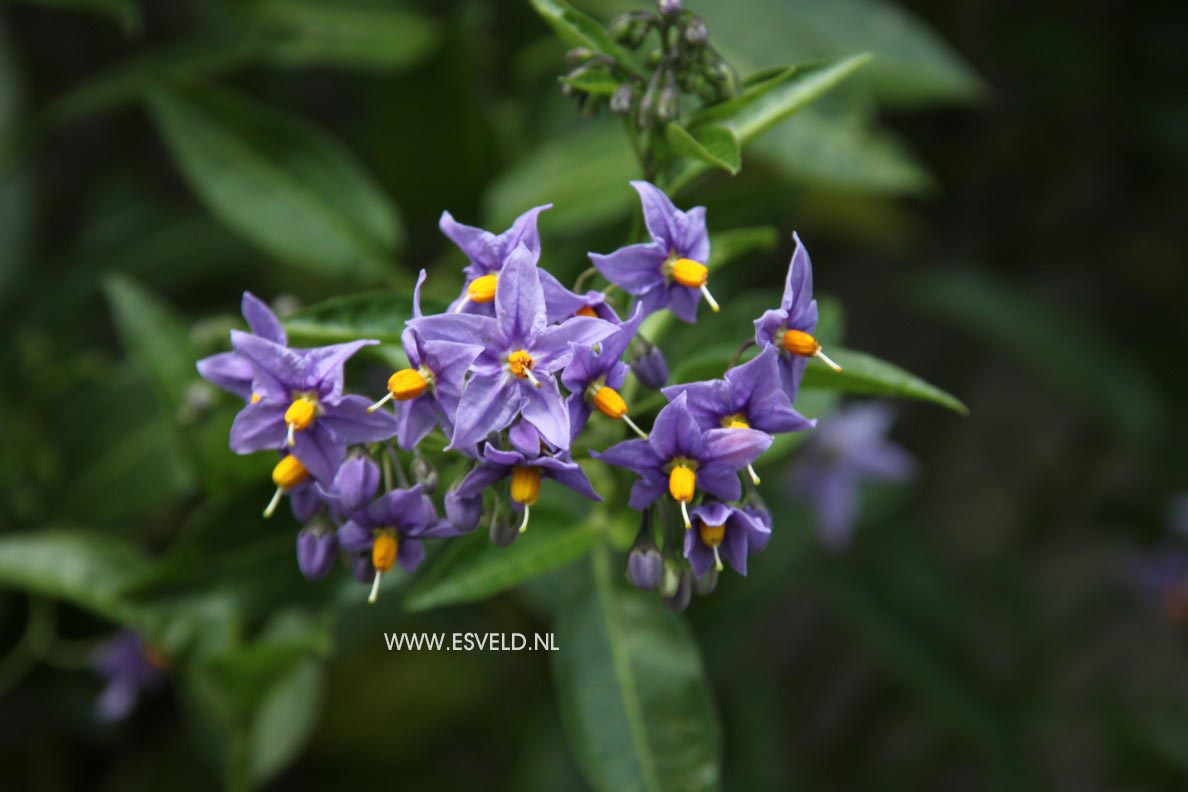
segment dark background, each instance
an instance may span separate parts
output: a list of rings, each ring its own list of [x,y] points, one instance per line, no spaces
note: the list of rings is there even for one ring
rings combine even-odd
[[[759,162],[734,180],[713,176],[680,201],[707,204],[712,228],[769,223],[810,240],[818,289],[846,306],[847,345],[895,362],[959,396],[972,411],[964,420],[927,404],[902,404],[895,439],[919,458],[921,475],[911,487],[871,491],[853,550],[831,557],[816,545],[807,516],[771,476],[764,492],[787,529],[753,565],[749,580],[731,576],[689,609],[723,714],[725,784],[731,789],[1183,788],[1188,781],[1188,689],[1185,685],[1183,628],[1134,582],[1136,564],[1174,544],[1165,516],[1174,492],[1188,490],[1185,343],[1188,100],[1184,83],[1188,17],[1183,3],[960,2],[903,4],[960,53],[985,85],[980,97],[893,104],[878,114],[932,183],[887,189],[800,177]],[[26,529],[64,521],[100,525],[154,547],[165,546],[200,496],[195,493],[126,510],[72,495],[76,472],[111,435],[95,440],[135,398],[113,404],[92,396],[121,354],[96,273],[127,270],[193,318],[234,311],[241,289],[314,301],[357,288],[271,264],[200,210],[142,111],[122,107],[45,129],[20,160],[33,197],[4,207],[10,245],[28,230],[25,264],[0,262],[3,348],[0,524]],[[227,81],[320,122],[356,150],[401,209],[407,238],[401,258],[411,268],[451,254],[435,223],[443,207],[465,222],[498,224],[528,205],[491,207],[489,185],[570,120],[553,84],[561,51],[525,3],[422,3],[443,25],[434,51],[404,72],[377,74],[247,69]],[[506,594],[481,605],[408,616],[397,608],[341,610],[320,719],[309,746],[273,787],[572,788],[580,782],[555,713],[548,661],[534,654],[389,654],[379,649],[379,630],[544,630],[522,599]],[[45,663],[0,694],[0,774],[14,786],[36,788],[208,787],[219,779],[187,725],[192,707],[175,687],[149,696],[131,722],[104,728],[89,717],[98,681],[86,672]],[[204,25],[224,12],[218,4],[146,3],[143,31],[129,39],[118,26],[84,15],[11,3],[2,12],[27,116],[102,67]],[[558,270],[576,272],[581,252],[613,246],[626,225],[618,218],[552,225],[547,214],[541,228]],[[778,284],[790,249],[790,243],[720,278],[735,287]],[[234,548],[251,529],[258,490],[212,535]],[[30,606],[22,595],[0,597],[3,646],[16,641]],[[80,638],[102,634],[104,623],[62,606],[61,633]],[[336,595],[333,586],[288,582],[296,600],[313,603]]]

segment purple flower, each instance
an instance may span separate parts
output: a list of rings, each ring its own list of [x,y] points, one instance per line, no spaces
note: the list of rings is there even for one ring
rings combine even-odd
[[[702,429],[688,409],[686,394],[682,393],[660,411],[647,440],[630,440],[622,442],[604,452],[591,452],[592,456],[610,464],[634,470],[640,477],[633,485],[629,501],[631,508],[643,511],[666,490],[680,504],[686,528],[691,527],[687,506],[698,488],[722,500],[736,500],[742,494],[737,472],[749,464],[771,445],[772,439],[768,434],[754,429]]]
[[[838,372],[842,369],[821,351],[820,345],[812,335],[818,321],[817,303],[813,298],[812,267],[808,252],[798,235],[794,233],[796,247],[787,273],[785,287],[779,309],[768,310],[754,322],[756,343],[763,347],[774,347],[779,354],[781,384],[790,402],[795,401],[809,358],[816,357]]]
[[[740,574],[746,575],[747,556],[764,550],[771,535],[770,523],[765,523],[757,512],[749,511],[717,501],[708,501],[691,510],[696,529],[685,533],[684,553],[697,577],[701,577],[713,566],[719,571],[723,569],[722,557]]]
[[[669,371],[664,354],[658,347],[640,336],[636,344],[642,347],[642,351],[629,359],[628,364],[636,376],[637,380],[646,387],[656,390],[663,388],[667,383],[669,376]]]
[[[314,580],[323,578],[331,572],[337,557],[338,541],[336,534],[316,526],[307,526],[298,533],[296,546],[299,570],[306,578]]]
[[[99,718],[106,721],[120,720],[128,715],[135,705],[142,691],[154,688],[162,681],[167,664],[162,654],[145,642],[134,632],[124,629],[96,648],[92,656],[92,666],[96,672],[108,681],[96,704],[96,711]]]
[[[255,373],[253,392],[262,398],[246,406],[237,416],[231,430],[230,445],[236,453],[283,449],[287,446],[308,472],[321,481],[330,482],[349,444],[380,441],[392,437],[397,431],[397,419],[389,413],[368,411],[369,402],[361,396],[349,396],[342,393],[345,361],[361,348],[379,342],[366,340],[309,349],[292,349],[258,336],[232,330],[232,344],[236,352],[252,362]]]
[[[448,309],[454,311],[491,315],[491,295],[497,276],[510,256],[521,244],[531,255],[534,264],[540,257],[541,247],[537,223],[538,215],[553,205],[547,204],[529,210],[516,219],[509,229],[497,235],[485,230],[456,222],[448,211],[442,213],[438,226],[468,257],[469,263],[464,269],[467,285],[462,294]]]
[[[549,324],[558,323],[575,316],[591,316],[618,324],[622,321],[608,301],[606,293],[596,290],[590,290],[581,296],[563,286],[556,278],[546,271],[541,270],[540,275]]]
[[[340,465],[329,485],[317,483],[316,488],[321,497],[338,517],[346,518],[363,509],[374,499],[379,489],[381,474],[379,467],[372,459],[360,453],[354,453]]]
[[[704,207],[696,207],[686,212],[679,211],[664,193],[647,181],[632,181],[632,185],[640,195],[646,226],[652,238],[651,242],[629,245],[610,254],[589,254],[592,263],[606,279],[635,296],[644,307],[645,316],[667,306],[678,318],[690,323],[695,322],[699,300],[704,295],[711,308],[717,312],[718,307],[707,287],[708,270],[706,266],[710,249]]]
[[[680,393],[687,394],[688,410],[703,429],[722,428],[752,428],[771,434],[799,431],[816,425],[795,411],[781,387],[776,351],[768,346],[756,357],[747,363],[728,370],[722,379],[670,386],[661,391],[671,401]],[[759,485],[759,479],[752,466],[747,468],[755,484]]]
[[[396,414],[398,419],[397,440],[402,449],[411,450],[436,426],[441,425],[447,436],[453,432],[453,420],[459,403],[465,375],[477,356],[482,352],[482,347],[474,344],[440,340],[425,340],[410,326],[402,332],[402,341],[410,366],[396,372],[388,379],[388,395],[369,407],[369,411],[374,411],[391,399],[397,400]],[[414,290],[413,319],[421,318],[420,291],[426,277],[426,270],[421,270]]]
[[[422,492],[419,484],[408,489],[394,490],[382,495],[364,509],[354,513],[338,530],[338,544],[349,553],[370,554],[370,561],[375,573],[369,601],[373,603],[378,595],[381,576],[397,563],[408,572],[414,572],[425,556],[422,540],[428,538],[445,538],[459,534],[449,523],[438,519],[432,500]]]
[[[1162,614],[1170,622],[1177,625],[1188,625],[1188,552],[1179,546],[1166,545],[1135,561],[1133,572],[1134,582],[1139,590]]]
[[[629,367],[620,360],[634,338],[643,317],[642,309],[638,304],[632,317],[620,325],[618,330],[597,345],[574,345],[572,359],[562,373],[561,380],[570,392],[567,402],[571,438],[576,438],[587,422],[593,406],[609,418],[624,421],[642,438],[648,437],[627,415],[628,407],[619,392],[625,382]]]
[[[305,522],[312,518],[321,506],[322,499],[309,477],[310,473],[294,455],[282,453],[281,457],[273,469],[271,476],[276,488],[275,493],[263,512],[265,518],[271,517],[284,495],[288,495],[291,510],[297,522]]]
[[[848,545],[857,513],[860,484],[870,481],[907,481],[915,472],[915,462],[905,450],[887,440],[886,434],[894,420],[894,411],[881,403],[867,403],[848,406],[821,424],[805,444],[792,478],[793,489],[805,497],[816,515],[821,538],[827,547],[838,550]]]
[[[616,331],[615,325],[596,318],[576,317],[554,326],[548,326],[540,278],[532,255],[522,244],[509,256],[500,275],[495,300],[495,318],[457,313],[411,319],[408,325],[426,341],[437,340],[470,343],[479,342],[483,349],[470,368],[471,374],[462,391],[449,448],[468,452],[491,432],[505,429],[520,415],[534,426],[549,444],[560,449],[569,448],[569,416],[555,377],[569,362],[572,356],[571,344],[595,344]]]
[[[539,436],[532,427],[522,423],[514,427],[511,433],[514,450],[499,450],[489,443],[484,446],[481,463],[468,473],[456,489],[454,496],[460,503],[473,503],[480,499],[483,490],[506,478],[511,477],[510,493],[514,509],[518,510],[522,507],[524,512],[519,531],[527,530],[531,507],[538,500],[542,478],[552,479],[588,499],[601,501],[583,470],[564,454],[542,454]]]
[[[628,558],[627,576],[632,585],[643,590],[654,590],[658,588],[662,580],[664,571],[664,563],[662,555],[653,543],[649,542],[645,544],[638,544],[632,548]]]
[[[252,384],[255,374],[251,360],[237,352],[231,351],[210,356],[197,362],[197,368],[201,376],[211,383],[248,401],[253,400]],[[278,319],[265,303],[249,292],[244,292],[241,304],[241,311],[252,333],[269,341],[283,346],[287,344],[287,337]]]

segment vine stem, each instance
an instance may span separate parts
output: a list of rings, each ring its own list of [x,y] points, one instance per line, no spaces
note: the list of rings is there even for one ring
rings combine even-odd
[[[736,366],[746,350],[755,345],[755,341],[753,339],[749,339],[741,345],[729,362],[727,369],[728,370]]]

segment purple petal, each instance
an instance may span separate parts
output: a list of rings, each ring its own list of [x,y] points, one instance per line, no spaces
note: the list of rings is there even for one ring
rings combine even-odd
[[[434,429],[442,418],[441,411],[428,393],[414,399],[397,403],[395,412],[397,423],[396,435],[400,448],[406,451],[411,450]]]
[[[665,461],[657,456],[653,448],[648,441],[640,439],[623,441],[602,452],[590,451],[592,457],[605,463],[632,470],[640,474],[649,473],[657,473]]]
[[[453,492],[456,498],[468,500],[480,495],[482,491],[511,474],[511,467],[485,462],[469,472]]]
[[[680,230],[674,220],[680,212],[665,193],[646,181],[639,180],[631,182],[631,186],[636,190],[640,198],[646,227],[656,241],[669,249],[674,249],[681,240]]]
[[[777,338],[777,336],[787,324],[788,318],[787,312],[781,309],[773,309],[767,311],[758,319],[754,321],[756,343],[761,346],[770,345],[781,347],[783,338]]]
[[[696,487],[701,490],[719,499],[726,501],[738,500],[741,496],[741,486],[738,475],[735,471],[718,466],[703,466],[696,471]]]
[[[724,428],[709,430],[704,435],[704,445],[699,459],[706,465],[716,465],[733,470],[739,470],[751,463],[774,442],[771,436],[758,430],[737,428],[733,429]]]
[[[632,486],[629,499],[629,507],[637,511],[642,511],[654,502],[667,491],[668,484],[666,477],[656,474],[649,473],[637,479]]]
[[[521,386],[523,394],[522,417],[536,428],[545,441],[556,449],[569,449],[570,428],[568,411],[555,379],[550,377],[540,379],[541,387]]]
[[[654,423],[648,441],[659,458],[669,460],[676,456],[684,456],[701,459],[702,431],[687,408],[687,396],[682,393],[660,411]]]
[[[410,574],[415,572],[425,557],[425,550],[422,542],[417,539],[401,536],[398,541],[397,561],[401,567]]]
[[[274,343],[284,346],[287,345],[287,337],[281,324],[268,305],[249,292],[245,291],[241,303],[241,312],[252,333]]]
[[[591,500],[601,501],[602,497],[595,491],[587,476],[580,466],[574,464],[563,468],[555,469],[546,471],[545,475],[577,493]]]
[[[139,695],[139,687],[131,680],[124,678],[116,678],[105,687],[96,703],[96,714],[99,719],[109,722],[123,719],[129,714],[135,705]]]
[[[338,541],[341,547],[348,552],[359,553],[370,551],[373,541],[371,529],[351,520],[340,526],[337,530]]]
[[[698,308],[701,297],[700,290],[674,283],[668,289],[668,308],[676,316],[683,321],[691,324],[697,321]]]
[[[308,387],[316,390],[324,396],[328,395],[336,398],[342,394],[345,361],[366,346],[378,345],[379,341],[363,339],[334,345],[309,349],[306,354],[308,368],[306,374]]]
[[[619,329],[616,325],[594,317],[574,317],[559,325],[551,326],[544,330],[536,341],[531,350],[536,362],[537,367],[549,372],[555,371],[567,365],[573,354],[569,344],[590,345],[598,343],[616,333]]]
[[[705,430],[722,427],[722,418],[735,412],[734,406],[730,398],[730,388],[725,380],[709,380],[662,388],[662,394],[671,402],[681,394],[685,395],[687,409],[701,428]],[[775,381],[778,388],[778,375]]]
[[[232,329],[231,342],[234,350],[248,359],[253,363],[258,379],[262,380],[268,391],[267,396],[283,400],[292,398],[292,392],[307,389],[305,357],[295,351],[260,337]]]
[[[373,499],[379,490],[380,478],[380,470],[377,464],[366,456],[355,454],[341,464],[332,481],[331,491],[336,495],[341,506],[345,511],[352,512],[362,509]]]
[[[235,352],[225,352],[205,358],[197,362],[197,370],[203,378],[226,391],[236,394],[246,401],[251,398],[254,373],[251,361]]]
[[[527,345],[534,341],[546,327],[546,311],[541,283],[533,257],[526,247],[520,246],[514,250],[505,263],[498,277],[495,299],[495,312],[502,338],[506,345]]]
[[[575,316],[578,310],[587,305],[585,298],[576,294],[565,287],[550,273],[542,269],[539,273],[547,314],[547,320],[549,324],[560,322]]]
[[[642,294],[650,290],[663,287],[665,283],[662,267],[668,256],[667,249],[655,243],[638,243],[621,248],[609,254],[589,254],[590,261],[607,280],[631,294]]]
[[[327,408],[315,421],[333,434],[336,440],[344,444],[357,444],[383,441],[395,436],[399,426],[396,417],[385,409],[368,412],[369,401],[362,396],[352,395],[343,397],[336,405]]]
[[[337,440],[321,423],[320,418],[304,430],[294,433],[295,442],[290,452],[296,457],[315,479],[324,483],[331,482],[345,455],[346,443]]]
[[[474,374],[464,386],[455,421],[454,432],[447,450],[470,447],[481,441],[492,431],[499,431],[507,427],[520,411],[523,399],[518,380],[509,373],[501,372],[493,374]]]
[[[497,271],[502,262],[499,250],[499,243],[497,237],[489,231],[457,222],[449,212],[444,211],[439,221],[439,229],[463,251],[472,264],[477,268],[473,273],[475,277]]]
[[[246,405],[237,415],[230,430],[230,447],[236,454],[244,454],[264,450],[279,450],[284,447],[286,440],[287,428],[284,422],[284,415],[288,405],[265,402]]]
[[[697,577],[704,575],[714,564],[713,551],[701,540],[699,529],[695,528],[685,531],[684,542],[684,554]]]
[[[424,342],[437,341],[448,341],[465,344],[479,344],[486,347],[493,345],[498,336],[498,326],[492,317],[461,313],[450,313],[434,315],[410,320],[406,324],[413,329]]]

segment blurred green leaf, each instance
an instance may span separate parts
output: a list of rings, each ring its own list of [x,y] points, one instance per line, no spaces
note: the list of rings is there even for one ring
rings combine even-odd
[[[732,131],[742,145],[746,145],[771,127],[804,107],[846,79],[870,61],[870,56],[864,54],[826,63],[798,65],[786,68],[765,79],[749,84],[740,95],[724,102],[697,111],[688,121],[689,130],[696,136],[700,127],[708,125],[721,125]],[[679,169],[670,181],[669,191],[675,193],[688,184],[709,166],[695,161]]]
[[[613,41],[603,26],[585,14],[575,9],[563,0],[531,0],[533,6],[537,12],[553,29],[559,38],[569,47],[585,47],[597,52],[611,56],[622,66],[630,69],[640,76],[645,76],[645,72],[635,61],[629,52]]]
[[[452,540],[424,574],[417,578],[405,599],[405,609],[414,611],[478,600],[515,587],[543,573],[566,565],[588,553],[603,529],[591,521],[579,522],[572,519],[573,511],[533,507],[532,521],[527,532],[507,548],[498,548],[491,543],[486,530],[477,530],[468,536]],[[599,520],[610,521],[609,515],[601,514]]]
[[[654,594],[629,589],[617,581],[622,571],[612,570],[609,552],[603,547],[592,555],[592,576],[574,597],[559,604],[555,629],[559,651],[551,655],[558,697],[570,744],[589,783],[597,790],[705,790],[719,788],[720,734],[711,692],[694,638],[681,617],[668,611]]]
[[[712,248],[707,266],[712,272],[738,258],[753,252],[768,252],[775,249],[779,242],[779,230],[772,226],[758,226],[754,227],[733,228],[714,232],[712,236]]]
[[[790,62],[835,58],[854,52],[870,52],[875,60],[865,76],[874,87],[881,102],[903,104],[976,100],[986,89],[969,65],[946,43],[924,23],[896,3],[871,0],[704,0],[695,9],[706,20],[715,44],[740,69],[768,68]]]
[[[79,529],[55,528],[36,532],[0,536],[0,585],[17,587],[33,593],[59,598],[117,620],[126,615],[126,603],[122,597],[122,586],[146,572],[149,562],[140,548],[118,537]]]
[[[187,388],[197,377],[194,366],[196,356],[191,346],[187,326],[164,302],[123,276],[112,276],[105,280],[104,288],[122,345],[133,363],[158,389],[167,405],[175,409],[184,401]]]
[[[305,747],[316,729],[321,710],[323,679],[323,666],[318,660],[306,659],[296,664],[273,681],[252,722],[251,735],[252,778],[258,785],[267,782],[294,760]]]
[[[938,404],[962,415],[968,415],[969,410],[962,402],[950,394],[891,364],[864,353],[837,347],[832,347],[824,351],[844,369],[837,373],[818,360],[811,361],[806,371],[802,386],[806,389],[825,389],[857,394],[889,396],[900,398],[921,400]]]
[[[294,342],[306,345],[332,344],[360,338],[378,339],[385,344],[400,345],[400,336],[408,319],[412,317],[412,297],[408,292],[382,291],[334,298],[299,310],[284,320],[285,328]],[[428,298],[422,298],[422,309],[429,314],[443,311],[446,306]]]
[[[572,76],[562,76],[559,80],[564,84],[589,94],[601,96],[608,96],[614,93],[620,84],[619,80],[604,70],[591,70]]]
[[[1153,382],[1115,335],[1107,335],[1086,318],[988,274],[955,271],[928,275],[913,281],[911,293],[916,304],[926,312],[961,329],[1025,367],[1039,381],[1048,385],[1090,414],[1101,417],[1105,425],[1144,442],[1154,438],[1165,410]]]
[[[394,206],[349,150],[331,136],[302,118],[219,88],[155,88],[146,94],[147,105],[185,178],[214,214],[245,237],[276,257],[315,272],[375,279],[391,269],[391,255],[400,235]]]
[[[135,0],[10,0],[10,2],[17,2],[30,5],[89,13],[110,18],[122,28],[125,33],[131,33],[140,29],[142,22],[140,11]]]
[[[733,175],[741,169],[741,149],[739,140],[733,131],[727,127],[709,124],[699,127],[692,133],[675,123],[668,123],[665,130],[668,142],[677,154],[724,170]]]
[[[262,0],[248,5],[246,12],[266,33],[265,57],[277,65],[305,67],[339,67],[384,70],[401,68],[418,61],[432,51],[440,38],[437,24],[431,19],[387,3],[364,0]]]

